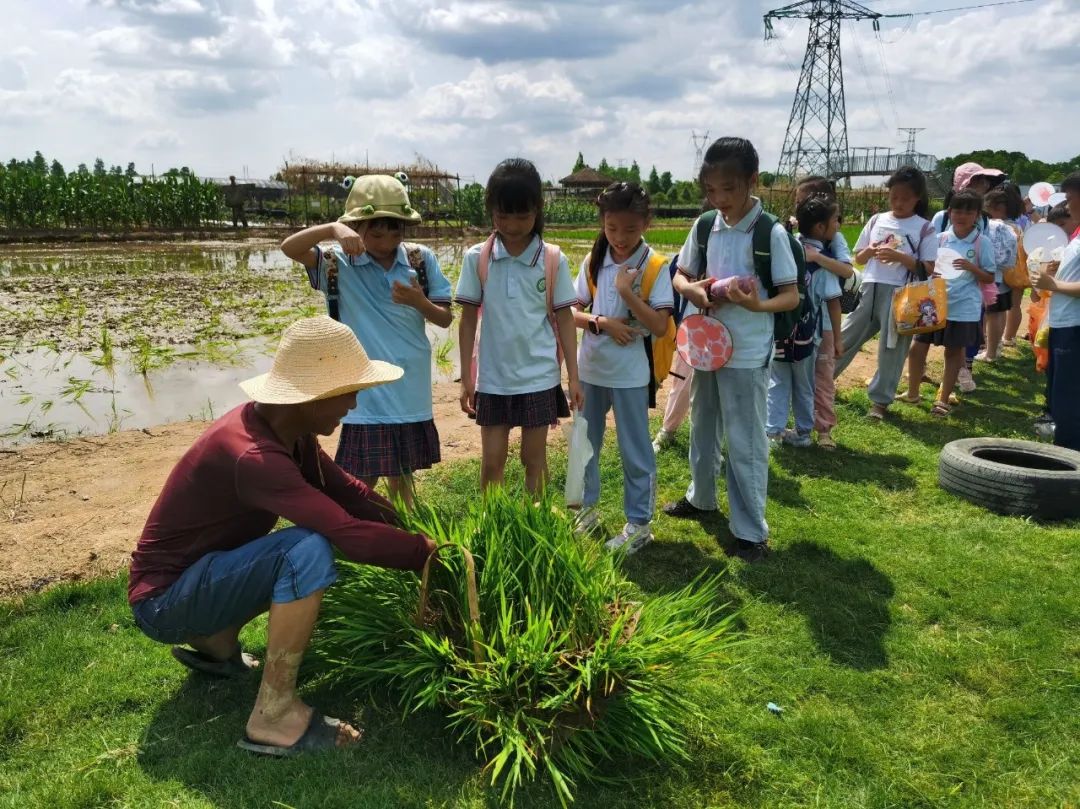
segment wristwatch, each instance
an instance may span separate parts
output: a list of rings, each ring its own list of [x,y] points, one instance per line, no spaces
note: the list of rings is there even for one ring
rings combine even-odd
[[[601,332],[599,325],[599,316],[592,316],[588,322],[588,330],[593,334],[599,336]]]

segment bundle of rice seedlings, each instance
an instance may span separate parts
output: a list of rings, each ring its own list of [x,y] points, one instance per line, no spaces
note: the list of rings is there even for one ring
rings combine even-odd
[[[563,807],[572,801],[576,782],[604,780],[603,761],[637,756],[654,761],[679,761],[687,758],[685,728],[704,714],[691,683],[703,673],[714,672],[733,644],[732,615],[722,615],[717,579],[699,578],[678,592],[643,599],[620,573],[619,562],[595,541],[575,537],[570,519],[547,496],[539,504],[497,487],[470,504],[467,512],[447,519],[434,508],[421,507],[405,518],[408,527],[444,544],[432,569],[425,606],[418,616],[421,580],[409,573],[343,563],[338,583],[327,592],[313,648],[332,680],[356,690],[389,689],[407,710],[441,710],[459,741],[473,747],[506,801],[539,773],[549,778]],[[470,588],[466,556],[475,558],[475,593]]]

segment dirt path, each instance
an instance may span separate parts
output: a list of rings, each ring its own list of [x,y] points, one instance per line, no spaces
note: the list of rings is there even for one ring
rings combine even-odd
[[[208,422],[182,422],[140,431],[125,431],[111,435],[40,444],[16,450],[0,450],[0,598],[42,588],[57,581],[82,579],[115,572],[126,565],[146,517],[172,467],[200,433],[208,427]],[[479,429],[459,409],[457,384],[435,385],[435,416],[441,438],[444,461],[480,455]],[[841,381],[856,386],[873,371],[874,357],[864,350]],[[323,442],[331,456],[337,443],[336,434]],[[553,430],[551,441],[562,440],[558,432]],[[666,394],[661,390],[661,407]]]

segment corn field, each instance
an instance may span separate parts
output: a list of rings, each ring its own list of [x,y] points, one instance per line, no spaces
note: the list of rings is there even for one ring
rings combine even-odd
[[[130,163],[126,173],[117,166],[107,172],[99,159],[92,171],[81,165],[77,171],[67,172],[55,160],[50,168],[39,152],[32,161],[12,161],[0,167],[0,227],[12,229],[85,228],[119,229],[136,227],[191,228],[225,216],[225,206],[221,191],[215,184],[201,180],[186,170],[172,171],[152,179],[139,176]]]

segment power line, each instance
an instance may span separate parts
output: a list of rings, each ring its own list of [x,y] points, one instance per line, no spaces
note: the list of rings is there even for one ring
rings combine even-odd
[[[999,2],[987,3],[960,7],[956,7],[926,11],[913,12],[906,14],[884,15],[884,16],[897,18],[911,16],[924,16],[936,14],[949,13],[959,11],[974,10],[993,7],[1015,5],[1036,2],[1038,0],[1002,0]]]

